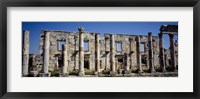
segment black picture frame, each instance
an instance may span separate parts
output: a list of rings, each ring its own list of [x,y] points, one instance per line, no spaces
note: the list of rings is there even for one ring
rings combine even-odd
[[[139,99],[191,99],[199,99],[200,97],[199,84],[200,76],[199,59],[199,42],[200,34],[199,36],[200,28],[200,0],[114,0],[95,0],[97,1],[91,0],[1,0],[0,3],[0,59],[0,97],[4,99],[16,98],[23,99],[31,98],[33,99],[37,98],[48,99],[57,98],[55,99],[67,98],[71,98],[75,99],[84,98],[90,99],[97,98],[107,98],[126,99],[130,99],[134,98]],[[7,7],[193,7],[193,32],[193,60],[193,92],[137,92],[124,92],[126,93],[118,92],[117,93],[113,92],[105,93],[107,92],[76,92],[78,93],[71,92],[63,93],[65,92],[59,93],[52,92],[50,93],[44,92],[46,93],[35,92],[37,93],[29,92],[24,93],[18,92],[7,92],[7,49]]]

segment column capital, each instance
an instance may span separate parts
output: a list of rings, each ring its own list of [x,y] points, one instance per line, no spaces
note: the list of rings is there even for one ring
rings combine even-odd
[[[163,36],[163,33],[158,33],[158,36],[161,37]]]
[[[168,34],[170,38],[173,38],[174,36],[174,34]]]
[[[84,30],[84,28],[83,27],[79,27],[78,30],[79,32],[83,32]]]
[[[152,32],[148,32],[148,35],[151,36],[152,36]]]

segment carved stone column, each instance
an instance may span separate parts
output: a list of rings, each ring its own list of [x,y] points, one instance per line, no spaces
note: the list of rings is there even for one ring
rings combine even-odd
[[[165,62],[165,58],[163,57],[165,57],[164,53],[163,40],[163,34],[161,33],[157,34],[159,35],[159,43],[160,55],[159,54],[160,58],[160,66],[163,72],[166,72]]]
[[[146,55],[147,64],[147,68],[150,69],[149,62],[149,49],[147,45],[148,45],[148,42],[144,44],[144,51]]]
[[[109,66],[110,68],[109,63],[109,58],[110,60],[109,55],[110,54],[106,53],[105,62],[105,70],[109,70],[110,69]]]
[[[22,71],[23,76],[27,76],[29,73],[29,69],[28,71],[29,65],[29,31],[24,31],[23,34],[24,35],[23,38],[23,52],[22,50],[23,56],[23,64],[22,69],[23,73]]]
[[[129,61],[128,62],[129,58],[129,54],[128,53],[124,53],[124,55],[125,59],[124,57],[125,64],[124,69],[126,74],[131,73],[129,72],[130,68]]]
[[[75,49],[74,62],[74,70],[78,70],[79,68],[77,60],[78,54],[77,53],[79,49],[78,45],[79,47],[78,43],[78,39],[77,35],[74,36],[75,42]]]
[[[97,74],[95,75],[99,74],[100,70],[100,51],[99,44],[100,46],[99,41],[99,34],[96,34],[95,37],[95,48],[96,58],[95,56],[96,60],[95,58],[96,62],[95,60],[96,68],[95,74]]]
[[[105,70],[109,70],[110,68],[109,62],[110,58],[109,56],[110,54],[109,55],[110,51],[110,47],[109,49],[110,44],[109,41],[110,43],[109,38],[111,37],[105,36],[105,51],[106,55],[105,60]]]
[[[111,36],[111,40],[110,38],[111,42],[110,41],[111,48],[110,46],[111,50],[110,48],[111,54],[110,52],[111,58],[111,72],[112,70],[111,74],[115,74],[116,70],[115,65],[116,67],[115,62],[115,35],[113,33]]]
[[[56,69],[60,68],[59,67],[58,57],[56,57]]]
[[[78,28],[79,32],[79,71],[78,75],[80,76],[84,76],[85,75],[84,70],[84,47],[83,34],[83,30],[85,30],[81,27],[82,28]]]
[[[141,46],[140,36],[138,36],[137,39],[137,62],[138,68],[138,72],[141,73],[143,72],[141,62],[141,50],[140,46]]]
[[[63,63],[62,72],[62,76],[68,76],[68,59],[67,46],[66,40],[65,39],[65,44],[63,46]]]
[[[43,66],[42,73],[40,73],[40,76],[44,77],[48,77],[49,75],[48,69],[49,67],[49,53],[50,39],[50,32],[49,31],[45,31],[44,34],[44,43],[43,47],[44,45],[43,58]]]
[[[131,38],[129,39],[130,43],[130,68],[133,68],[134,67],[133,62],[133,57],[134,49],[134,45],[133,38]]]
[[[152,33],[150,31],[148,34],[148,39],[149,51],[148,49],[149,55],[149,64],[151,72],[155,72],[154,64],[153,57],[153,51],[152,38]]]
[[[177,71],[176,62],[175,48],[174,41],[174,35],[173,34],[169,34],[170,40],[170,49],[171,61],[173,68],[174,66],[174,71]]]

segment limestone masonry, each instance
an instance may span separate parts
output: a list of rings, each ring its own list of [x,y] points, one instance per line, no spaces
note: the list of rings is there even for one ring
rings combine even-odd
[[[73,76],[111,76],[123,76],[146,75],[150,74],[150,75],[158,73],[160,75],[168,73],[177,73],[178,69],[178,41],[174,39],[174,35],[178,35],[178,25],[162,25],[160,28],[160,34],[153,36],[151,32],[146,35],[140,35],[118,34],[110,34],[108,33],[101,37],[100,33],[89,32],[85,32],[83,27],[78,28],[78,32],[71,32],[48,30],[42,30],[40,34],[40,45],[39,47],[40,51],[40,55],[34,54],[29,54],[29,31],[25,30],[23,33],[23,48],[22,52],[23,56],[22,63],[23,63],[22,70],[22,75],[25,77],[30,76],[34,77],[39,76],[39,77],[58,76],[62,77]],[[163,35],[169,35],[170,43],[169,49],[165,49],[163,44]]]

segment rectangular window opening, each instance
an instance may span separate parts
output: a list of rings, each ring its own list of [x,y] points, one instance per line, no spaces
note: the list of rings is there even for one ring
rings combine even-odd
[[[58,50],[63,50],[63,49],[65,42],[66,41],[61,40],[63,41],[58,41]]]
[[[141,44],[140,48],[141,52],[144,52],[145,50],[145,44]]]
[[[122,43],[121,42],[117,42],[117,51],[121,52],[122,50]]]
[[[89,42],[88,41],[84,41],[84,51],[89,51]]]

